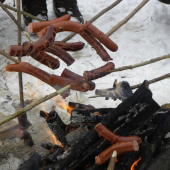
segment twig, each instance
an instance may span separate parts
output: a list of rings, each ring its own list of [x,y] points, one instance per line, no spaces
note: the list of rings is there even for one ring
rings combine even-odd
[[[30,104],[24,108],[14,113],[13,114],[6,117],[2,120],[0,121],[0,125],[1,125],[21,115],[27,111],[30,110],[36,106],[56,96],[62,93],[71,87],[71,85],[68,85],[64,87],[58,91],[55,92],[50,94],[51,95],[48,95],[43,98],[41,98],[41,99],[34,102]]]
[[[114,170],[115,165],[117,156],[117,151],[115,151],[117,150],[113,151],[113,153],[108,166],[107,170]]]
[[[104,72],[100,72],[99,74],[111,73],[114,72],[121,71],[129,69],[131,69],[131,70],[135,68],[143,66],[154,63],[160,61],[164,59],[166,59],[170,58],[170,54],[166,55],[152,59],[144,62],[139,63],[132,65],[120,67],[116,69],[110,71]],[[97,75],[96,73],[95,75]]]
[[[148,80],[149,84],[151,84],[157,82],[170,77],[170,73],[169,73],[167,74],[166,74],[162,76],[156,78],[149,81]],[[130,89],[135,89],[140,87],[142,84],[138,84],[130,87],[132,88]]]
[[[150,1],[148,0],[143,0],[129,15],[123,20],[121,22],[115,26],[108,32],[105,34],[109,37],[111,35],[118,29],[130,20],[143,6],[148,2]]]
[[[15,18],[5,7],[0,0],[0,5],[1,7],[9,16],[14,22],[18,27],[24,34],[30,42],[33,42],[28,34],[22,27]]]
[[[8,54],[1,50],[0,49],[0,54],[4,56],[17,64],[21,63],[21,62],[13,57],[9,56]]]
[[[106,8],[104,9],[88,21],[91,23],[94,22],[94,21],[107,12],[120,3],[122,0],[118,0]],[[61,41],[65,42],[69,40],[76,35],[76,33],[72,33],[64,39]]]
[[[32,19],[42,22],[40,21],[45,21],[32,15],[24,11],[19,10],[8,5],[4,4],[5,7],[15,12],[20,13],[20,14],[25,15],[32,18]]]
[[[20,104],[23,109],[24,106],[24,100],[23,89],[22,76],[22,72],[19,72],[18,75],[19,82],[19,86],[20,100]],[[18,29],[18,45],[21,45],[21,32],[19,28]],[[17,13],[17,19],[19,24],[21,24],[21,14],[19,13]],[[20,0],[17,0],[17,9],[20,10]],[[18,57],[18,59],[21,63],[21,57]]]

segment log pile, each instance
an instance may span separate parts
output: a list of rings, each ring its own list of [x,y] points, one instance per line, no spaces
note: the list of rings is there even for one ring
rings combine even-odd
[[[97,109],[89,107],[89,106],[72,103],[70,105],[75,106],[70,116],[71,123],[67,125],[64,124],[55,111],[52,111],[48,114],[41,111],[40,115],[45,118],[49,126],[62,145],[58,146],[54,146],[48,143],[43,144],[46,149],[50,150],[50,153],[42,158],[43,169],[53,168],[57,170],[106,170],[109,166],[110,168],[109,161],[115,149],[117,152],[117,160],[114,169],[117,170],[130,170],[135,161],[140,160],[136,166],[133,166],[133,170],[154,170],[156,165],[158,169],[165,168],[163,169],[168,170],[169,166],[169,162],[168,160],[170,153],[169,139],[165,138],[165,135],[169,132],[170,124],[170,109],[163,109],[153,100],[151,91],[149,89],[147,81],[144,81],[142,85],[134,94],[124,101],[116,108],[105,108]],[[94,119],[94,117],[100,115],[100,119]],[[164,165],[161,161],[165,161]]]

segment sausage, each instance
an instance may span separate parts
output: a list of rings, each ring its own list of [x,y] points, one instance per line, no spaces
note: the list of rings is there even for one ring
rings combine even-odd
[[[16,56],[20,57],[25,56],[27,55],[25,51],[24,50],[21,45],[10,45],[8,52],[8,55],[12,56]]]
[[[65,14],[67,15],[64,15],[58,18],[52,20],[40,22],[30,23],[27,28],[28,32],[31,33],[35,33],[52,24],[58,22],[64,21],[68,21],[72,18],[71,17],[69,14]]]
[[[139,146],[137,141],[134,140],[132,141],[119,142],[114,144],[102,152],[96,157],[95,158],[95,164],[100,165],[104,164],[105,163],[110,159],[113,152],[115,150],[117,151],[117,155],[120,155],[124,153],[130,152],[137,151],[139,150]]]
[[[80,35],[94,48],[99,56],[101,57],[103,61],[107,61],[112,60],[112,59],[107,52],[99,42],[92,36],[87,32],[85,31],[81,32],[80,31]]]
[[[26,62],[22,62],[18,64],[12,64],[8,65],[5,69],[7,70],[5,71],[10,71],[23,72],[33,76],[48,84],[49,84],[49,80],[51,75],[48,73],[38,68],[33,66],[30,64]]]
[[[62,21],[64,22],[59,22],[52,24],[50,24],[56,28],[56,32],[58,33],[59,32],[65,31],[69,31],[77,33],[79,33],[84,30],[84,26],[76,22],[72,21]],[[37,37],[40,39],[45,35],[47,28],[46,26],[45,28],[38,32],[37,33]]]
[[[33,45],[39,49],[44,50],[51,45],[54,41],[56,33],[55,28],[53,26],[49,26],[47,29],[45,36],[41,39],[32,43]],[[26,53],[22,47],[23,46],[15,45],[11,45],[9,48],[8,54],[11,56],[24,56],[28,55]]]
[[[58,59],[54,58],[43,51],[42,51],[37,48],[32,44],[29,42],[25,42],[24,41],[23,46],[24,51],[34,59],[38,61],[48,67],[52,69],[56,69],[59,68],[60,64]]]
[[[33,42],[33,45],[39,49],[44,50],[51,45],[54,41],[56,33],[55,27],[51,26],[48,26],[47,29],[46,33],[40,40]]]
[[[53,87],[54,88],[56,89],[61,88],[69,84],[71,85],[71,88],[70,89],[84,92],[88,91],[90,88],[89,84],[83,81],[79,80],[75,80],[68,78],[63,77],[55,75],[52,74],[50,77],[49,82]]]
[[[53,54],[57,56],[67,64],[67,66],[69,66],[74,63],[75,59],[68,53],[64,50],[56,45],[52,44],[50,44],[52,45],[45,50],[45,51]]]
[[[87,81],[97,79],[105,76],[109,74],[109,73],[106,72],[112,70],[116,67],[115,66],[114,63],[110,62],[109,62],[103,66],[93,70],[89,71],[84,71],[83,76]]]
[[[94,90],[95,88],[95,83],[91,81],[87,81],[84,79],[85,78],[81,76],[65,68],[62,73],[61,76],[62,77],[69,78],[73,80],[80,80],[85,82],[89,84],[90,87],[89,90]]]
[[[84,29],[89,33],[99,40],[102,44],[110,50],[114,52],[118,50],[118,46],[105,34],[97,28],[92,24],[90,22],[86,21],[85,22],[83,25],[85,26]]]
[[[81,42],[68,43],[66,42],[58,41],[54,41],[53,45],[56,45],[61,48],[65,50],[66,51],[78,51],[84,48],[85,43]]]
[[[114,143],[126,141],[131,141],[135,140],[139,143],[143,142],[142,141],[140,137],[136,136],[120,136],[116,134],[110,130],[105,126],[101,123],[100,123],[96,125],[94,129],[99,135],[99,136],[104,138],[106,140],[113,144]]]

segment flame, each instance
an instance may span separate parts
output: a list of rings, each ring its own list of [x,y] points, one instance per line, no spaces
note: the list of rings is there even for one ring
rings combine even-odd
[[[69,114],[71,114],[71,111],[75,108],[70,107],[67,105],[66,101],[60,99],[59,96],[56,96],[56,97],[59,101],[60,106],[64,109],[68,111]]]
[[[60,145],[58,146],[63,147],[63,145],[57,140],[55,136],[50,129],[49,131],[46,132],[50,135],[51,139],[52,137],[53,143],[56,145]]]
[[[131,167],[131,170],[135,170],[135,165],[136,167],[138,163],[141,159],[141,157],[139,157],[139,159],[135,161]]]
[[[100,115],[102,114],[99,113],[94,113],[95,116]]]

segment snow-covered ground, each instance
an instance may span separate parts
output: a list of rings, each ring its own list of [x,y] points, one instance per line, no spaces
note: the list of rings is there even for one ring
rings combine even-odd
[[[109,37],[118,45],[118,52],[112,52],[105,48],[112,58],[116,68],[124,66],[131,65],[162,56],[170,53],[170,47],[169,43],[170,39],[170,6],[163,4],[156,0],[150,0],[135,16],[113,34]],[[102,78],[95,80],[96,85],[96,89],[100,89],[111,88],[115,79],[118,81],[128,81],[130,85],[134,85],[141,83],[145,80],[150,80],[168,73],[170,72],[169,63],[170,65],[170,59],[166,59],[147,66],[140,67],[135,69],[112,73]],[[67,42],[75,42],[80,41],[85,42],[85,48],[78,52],[69,52],[75,59],[75,63],[68,67],[64,62],[60,60],[60,68],[56,70],[52,70],[29,57],[23,57],[22,61],[28,62],[37,67],[51,74],[60,75],[62,71],[66,68],[78,74],[83,75],[84,70],[91,70],[107,64],[96,54],[96,52],[83,38],[77,35]],[[19,102],[18,72],[6,72],[4,67],[14,63],[0,54],[0,112],[6,115],[10,115],[16,111],[12,104]],[[106,33],[113,27],[126,17],[130,12],[140,4],[143,0],[125,0],[95,21],[93,24],[102,31]],[[8,52],[9,45],[17,45],[17,27],[5,12],[0,8],[0,49]],[[53,92],[55,89],[34,77],[24,73],[23,76],[24,99],[39,99]],[[98,98],[89,99],[88,97],[95,95],[95,90],[84,93],[83,92],[71,91],[71,95],[66,100],[66,102],[77,102],[86,104],[90,104],[97,108],[108,107],[116,107],[121,101],[118,100],[114,101],[112,99]],[[85,21],[90,19],[102,10],[114,2],[111,0],[78,0],[78,5]],[[153,94],[153,97],[156,102],[161,105],[170,102],[169,93],[170,95],[170,80],[169,78],[153,84],[149,86]],[[28,112],[28,117],[33,126],[38,122],[44,121],[43,118],[39,118],[39,110],[45,109],[47,112],[51,111],[54,106],[58,101],[55,97],[41,105],[40,105]],[[66,110],[59,107],[54,107],[64,121],[68,123],[69,116]],[[47,0],[48,8],[48,15],[49,19],[54,19],[55,17],[52,6],[52,0]],[[64,32],[56,35],[56,40],[60,41],[70,34],[70,32]],[[5,4],[13,5],[13,1],[6,0]],[[22,33],[22,42],[28,41]],[[34,41],[39,40],[34,36],[30,36]],[[16,13],[11,11],[11,12],[16,18]],[[23,19],[22,21],[22,26],[24,26]],[[6,99],[10,97],[12,100]]]

